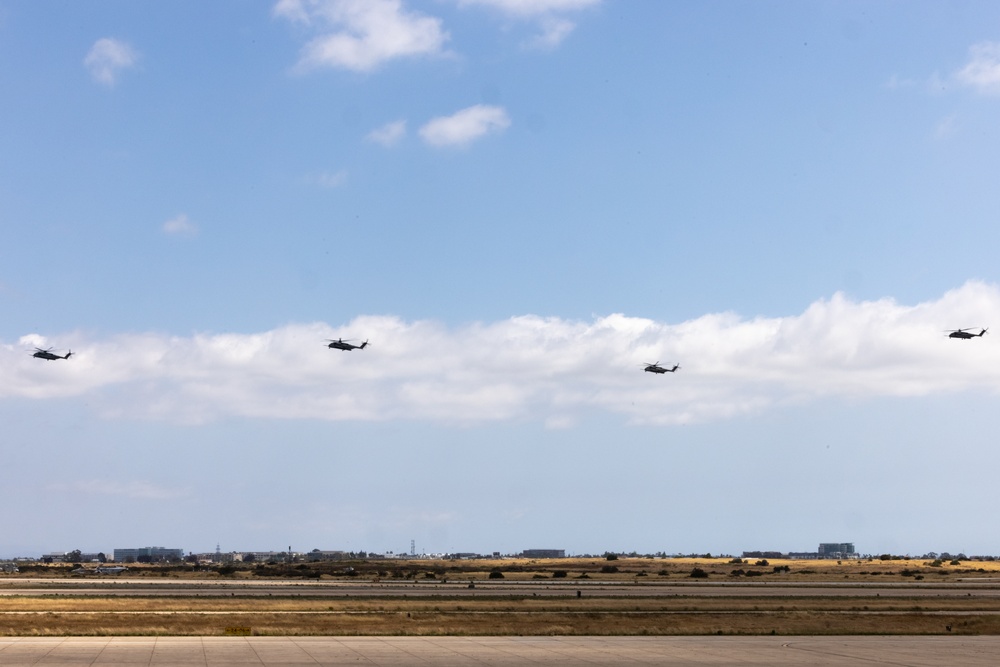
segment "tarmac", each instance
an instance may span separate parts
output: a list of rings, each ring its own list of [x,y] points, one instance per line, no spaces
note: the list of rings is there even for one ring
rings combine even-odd
[[[213,666],[259,665],[284,667],[361,665],[384,666],[439,665],[449,667],[488,665],[495,667],[534,665],[568,667],[609,665],[706,666],[744,665],[773,666],[810,665],[825,666],[889,664],[915,667],[944,665],[991,666],[1000,662],[1000,636],[952,636],[732,637],[559,637],[62,637],[56,638],[0,637],[0,665],[64,666],[69,665],[134,666]]]
[[[579,590],[584,597],[662,597],[685,596],[710,597],[857,597],[1000,598],[1000,582],[993,578],[985,580],[965,580],[943,583],[910,582],[881,584],[846,582],[796,583],[694,582],[641,584],[596,582],[526,582],[476,583],[474,589],[462,582],[436,582],[348,583],[342,582],[230,581],[166,580],[128,578],[100,579],[19,579],[0,580],[0,596],[64,595],[109,597],[120,596],[184,596],[195,597],[230,596],[253,597],[277,596],[294,597],[426,597],[443,596],[469,598],[507,596],[574,596]]]

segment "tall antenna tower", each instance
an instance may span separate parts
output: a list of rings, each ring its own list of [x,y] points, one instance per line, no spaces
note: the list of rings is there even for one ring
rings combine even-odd
[[[410,548],[410,553],[411,557],[416,555],[415,548],[415,540],[411,539]]]

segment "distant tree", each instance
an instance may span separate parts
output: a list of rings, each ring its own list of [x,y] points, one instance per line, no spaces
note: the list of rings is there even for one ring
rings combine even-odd
[[[103,552],[99,552],[97,555],[98,560],[102,563],[106,563],[107,561],[107,556]]]
[[[618,560],[618,555],[614,553],[605,553],[605,556],[606,560],[611,561]]]
[[[256,558],[255,554],[251,553],[245,553],[243,556],[243,562],[248,563],[255,562]]]
[[[65,554],[64,560],[69,561],[78,561],[82,560],[82,553],[80,549],[76,549]]]

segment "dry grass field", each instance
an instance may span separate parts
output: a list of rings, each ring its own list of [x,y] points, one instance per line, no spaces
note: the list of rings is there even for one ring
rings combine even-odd
[[[598,559],[463,561],[416,560],[254,565],[221,576],[217,570],[147,566],[130,567],[127,580],[110,577],[68,577],[66,568],[44,568],[0,577],[0,635],[35,636],[92,635],[220,635],[247,632],[254,635],[640,635],[1000,634],[1000,563],[973,561],[954,564],[919,560],[813,561],[770,560],[766,565],[719,559],[667,559],[623,558],[612,561]],[[254,596],[213,583],[261,582],[302,584],[302,592],[292,597]],[[426,583],[432,592],[418,597],[386,592],[385,582]],[[118,596],[45,593],[55,583],[63,590],[113,584]],[[310,582],[328,586],[342,580],[363,593],[310,595]],[[518,594],[500,594],[485,584],[491,581],[509,583]],[[476,596],[456,596],[455,583],[464,590],[466,582],[478,583]],[[720,594],[722,584],[744,584],[741,595]],[[198,582],[213,593],[186,594],[181,588]],[[155,596],[149,594],[153,582],[178,588]],[[744,585],[767,582],[768,595],[757,595]],[[879,596],[874,587],[893,586],[893,596]],[[608,592],[616,584],[629,584],[627,594]],[[662,594],[663,587],[680,585],[680,593]],[[851,586],[851,594],[832,594],[845,583]],[[532,595],[531,589],[545,590],[545,595]]]

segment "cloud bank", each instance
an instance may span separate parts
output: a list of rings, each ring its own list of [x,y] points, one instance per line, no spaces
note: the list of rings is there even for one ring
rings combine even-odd
[[[584,322],[527,315],[451,328],[430,320],[409,322],[390,316],[362,316],[341,327],[323,323],[293,324],[260,333],[199,334],[186,337],[147,333],[92,339],[80,333],[53,337],[28,334],[15,343],[0,344],[0,398],[45,399],[83,397],[108,417],[135,417],[195,423],[228,417],[339,420],[416,420],[454,424],[503,420],[535,420],[556,427],[570,427],[589,413],[617,414],[630,423],[675,424],[710,421],[829,398],[855,400],[887,396],[924,396],[936,393],[1000,389],[1000,343],[987,336],[969,341],[948,339],[943,329],[984,325],[1000,320],[1000,287],[972,281],[934,301],[906,307],[890,299],[856,302],[840,294],[811,304],[803,313],[785,317],[747,319],[731,313],[708,314],[685,322],[668,323],[616,314]],[[74,349],[70,361],[46,362],[29,356],[33,346]],[[349,352],[327,349],[323,340],[337,337],[372,340],[367,350]],[[642,363],[681,363],[679,372],[662,376],[642,372]]]

